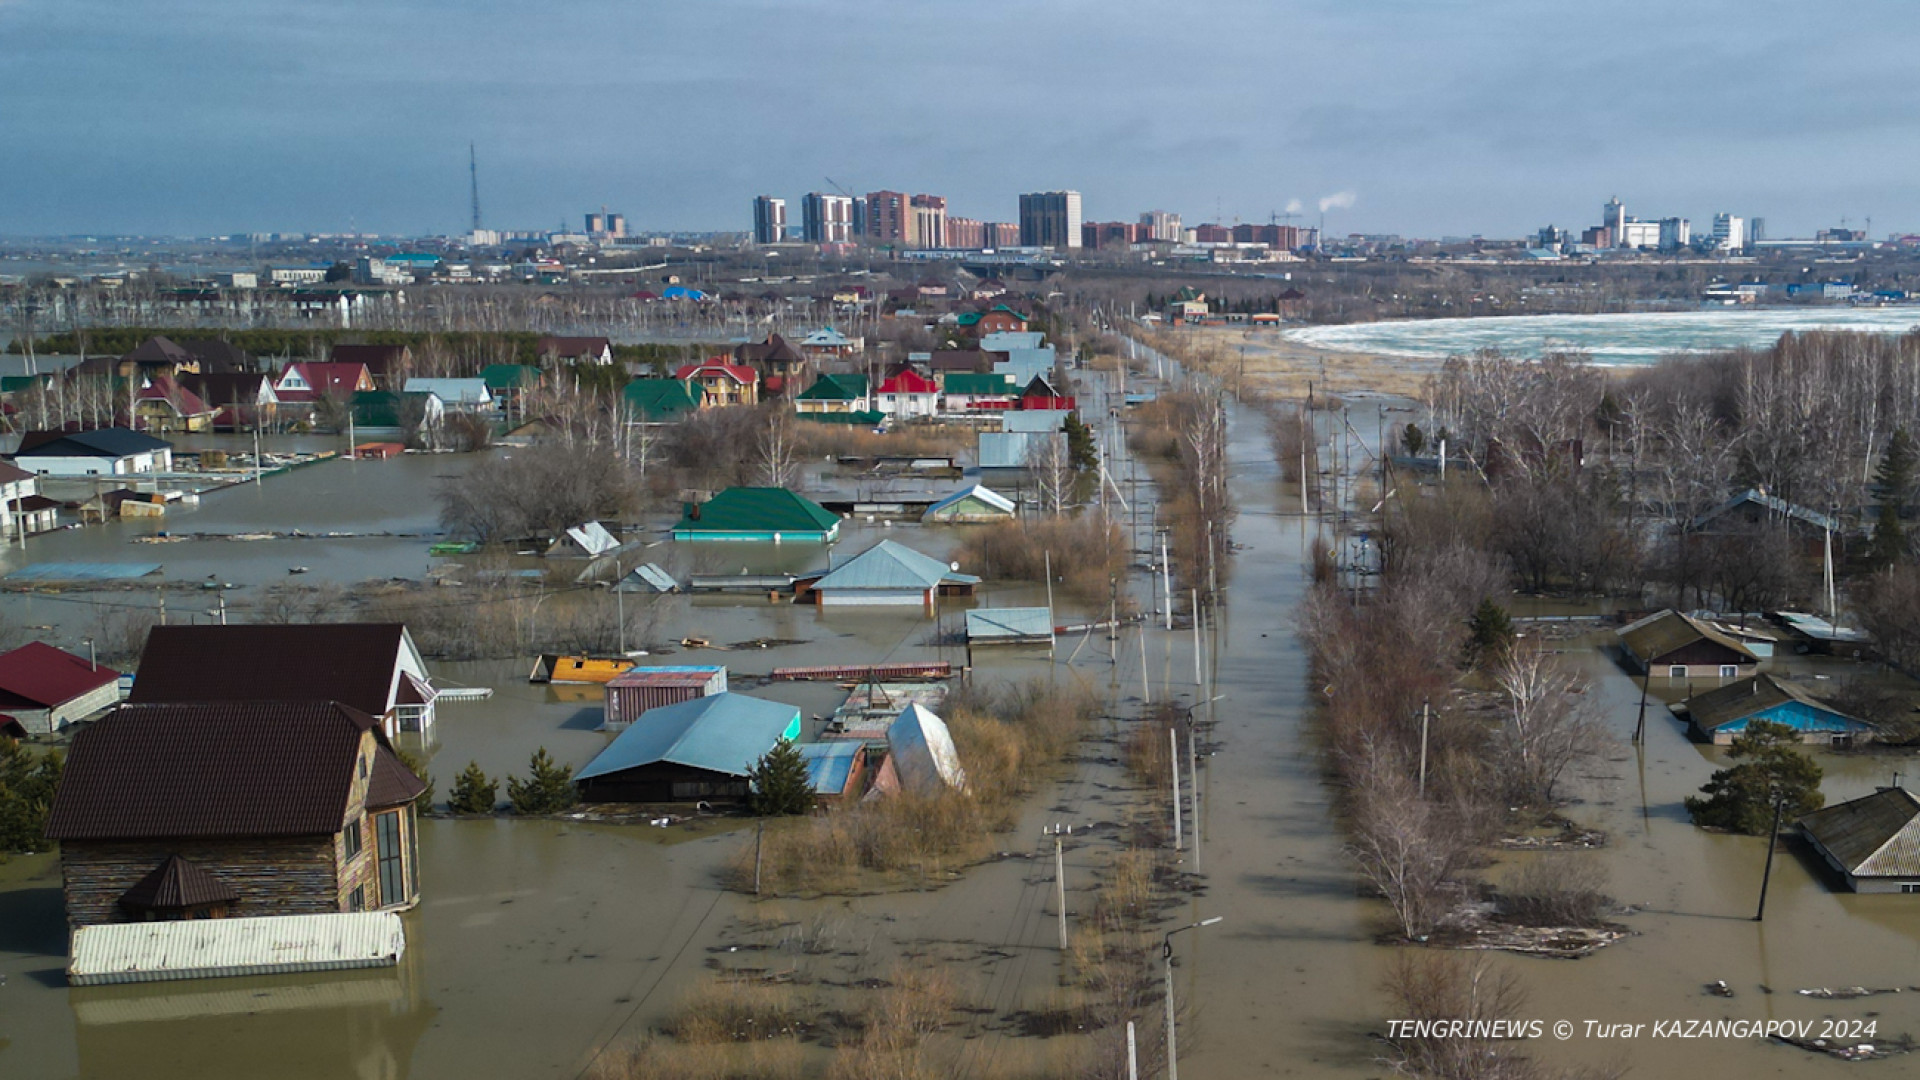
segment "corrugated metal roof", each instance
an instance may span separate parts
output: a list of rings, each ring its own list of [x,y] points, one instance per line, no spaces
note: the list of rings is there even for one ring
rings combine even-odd
[[[1833,716],[1848,726],[1856,725],[1865,730],[1867,725],[1809,694],[1797,685],[1763,674],[1688,698],[1686,703],[1690,720],[1703,730],[1710,731],[1748,718],[1789,701],[1794,701]]]
[[[941,718],[916,702],[907,706],[887,729],[889,760],[903,789],[918,794],[934,794],[946,788],[965,789],[966,777],[947,726]]]
[[[1063,429],[1069,410],[1036,409],[1009,411],[1001,415],[1002,432],[1017,432],[1040,433],[1055,432]]]
[[[648,710],[576,775],[583,780],[663,761],[735,776],[746,776],[760,757],[790,732],[797,733],[801,711],[796,707],[743,694],[727,692]]]
[[[970,500],[976,501],[986,508],[1000,511],[1008,515],[1016,513],[1016,503],[980,484],[975,484],[947,496],[933,503],[922,517],[923,521],[937,520]]]
[[[1045,437],[1037,433],[1027,432],[983,432],[979,434],[978,463],[981,468],[1022,468],[1026,466],[1030,448],[1036,438]]]
[[[237,901],[238,895],[231,887],[207,870],[176,854],[169,856],[121,896],[120,902],[127,907],[150,909],[177,909]]]
[[[980,351],[1003,352],[1014,349],[1030,349],[1039,348],[1045,339],[1045,333],[1038,331],[999,331],[986,334],[980,340]]]
[[[119,679],[120,673],[103,665],[95,665],[84,659],[42,642],[34,641],[0,655],[0,708],[45,708],[59,705]]]
[[[565,530],[566,536],[570,540],[589,556],[599,556],[616,550],[621,546],[619,541],[600,521],[591,521],[579,526],[570,527]]]
[[[355,913],[88,925],[75,930],[68,970],[69,982],[75,986],[395,966],[407,946],[401,918],[392,912]]]
[[[855,590],[894,591],[914,589],[926,591],[945,581],[967,584],[978,583],[978,577],[957,573],[945,563],[891,540],[882,540],[870,548],[846,561],[816,582],[814,588],[819,591]]]
[[[815,793],[821,795],[840,795],[845,791],[854,766],[865,748],[863,743],[851,741],[837,741],[802,745],[798,748],[808,767],[810,783]]]
[[[839,518],[812,501],[785,488],[771,487],[734,487],[723,490],[705,503],[689,504],[675,531],[706,532],[825,532],[837,529]]]
[[[727,671],[723,665],[664,665],[655,667],[637,667],[614,677],[608,683],[609,687],[645,686],[704,687],[717,675],[722,675]]]
[[[1813,510],[1790,503],[1776,496],[1767,494],[1758,489],[1749,489],[1733,497],[1726,502],[1694,519],[1690,527],[1697,530],[1709,524],[1714,520],[1744,505],[1751,504],[1761,507],[1773,513],[1804,522],[1816,528],[1840,531],[1841,525],[1832,518]]]
[[[1799,824],[1805,834],[1847,868],[1848,872],[1858,877],[1920,877],[1920,799],[1903,788],[1883,788],[1872,795],[1827,807],[1801,818]]]
[[[1054,632],[1051,610],[1044,607],[1011,607],[968,610],[966,614],[966,627],[969,640],[992,642],[996,640],[1053,640]]]
[[[130,701],[136,703],[238,701],[339,701],[376,717],[386,713],[397,688],[397,671],[412,666],[425,669],[402,623],[323,623],[319,624],[162,626],[150,629]]]
[[[1618,634],[1628,651],[1637,659],[1643,662],[1657,659],[1696,641],[1704,639],[1717,643],[1742,655],[1745,662],[1757,662],[1757,657],[1745,645],[1682,613],[1666,610],[1637,621],[1621,629]]]
[[[634,578],[657,593],[673,593],[679,591],[680,585],[672,576],[656,564],[648,563],[636,567],[629,573],[628,578],[616,587],[624,591],[638,591],[640,587],[632,583]]]

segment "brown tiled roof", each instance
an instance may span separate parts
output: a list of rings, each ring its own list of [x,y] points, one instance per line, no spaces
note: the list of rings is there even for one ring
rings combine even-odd
[[[154,335],[123,356],[121,360],[145,363],[187,364],[196,362],[196,357],[167,337]]]
[[[378,717],[388,710],[405,630],[400,623],[336,623],[301,625],[159,626],[150,630],[129,701],[135,703],[279,700],[338,701]]]
[[[741,344],[734,349],[734,358],[743,363],[805,363],[807,358],[780,334],[772,334],[765,342]]]
[[[36,474],[26,471],[8,462],[0,461],[0,484],[10,484],[33,479]]]
[[[1656,660],[1696,641],[1709,640],[1741,654],[1743,663],[1753,663],[1758,659],[1748,647],[1691,617],[1669,609],[1648,617],[1621,629],[1618,634],[1627,650],[1641,662]]]
[[[541,337],[536,344],[536,351],[539,356],[553,355],[563,360],[569,360],[584,357],[598,357],[605,350],[610,349],[610,339],[605,337],[565,336],[550,336]]]
[[[416,776],[401,762],[396,754],[383,750],[376,755],[372,767],[366,805],[371,810],[402,806],[412,801],[425,791],[425,783]]]
[[[977,373],[990,371],[991,356],[978,350],[941,349],[932,351],[930,358],[926,363],[929,370],[938,373]]]
[[[1875,794],[1821,809],[1801,818],[1799,824],[1804,834],[1856,876],[1877,877],[1920,877],[1920,799],[1901,787],[1880,788]]]
[[[252,368],[252,358],[248,353],[229,342],[216,339],[191,339],[178,342],[180,347],[200,360],[203,373],[230,372],[242,372]]]
[[[393,367],[401,363],[408,354],[408,347],[400,345],[380,345],[336,344],[331,347],[329,361],[336,363],[359,363],[365,365],[372,374],[387,375]]]
[[[150,909],[170,910],[238,901],[238,894],[210,872],[177,854],[172,854],[120,897],[123,906],[137,910]]]
[[[330,701],[251,701],[174,705],[128,705],[82,731],[75,739],[50,812],[46,836],[58,840],[165,839],[327,835],[342,829],[363,734],[378,723],[364,712]]]

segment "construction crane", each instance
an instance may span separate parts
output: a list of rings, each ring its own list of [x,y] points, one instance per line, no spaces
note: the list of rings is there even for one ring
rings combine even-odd
[[[836,181],[829,176],[824,178],[829,186],[841,194],[849,198],[855,198],[854,193],[847,188]]]

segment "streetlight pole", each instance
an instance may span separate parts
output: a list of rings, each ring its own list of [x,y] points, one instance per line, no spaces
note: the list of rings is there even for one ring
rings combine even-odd
[[[1224,917],[1216,916],[1167,931],[1163,937],[1163,950],[1167,1063],[1167,1080],[1177,1080],[1177,1060],[1174,987],[1172,965],[1173,952],[1171,940],[1176,933],[1213,925],[1223,921]]]
[[[1759,901],[1754,921],[1759,922],[1763,921],[1767,894],[1778,831],[1785,796],[1777,790],[1774,794],[1772,822],[1767,838],[1768,846]]]

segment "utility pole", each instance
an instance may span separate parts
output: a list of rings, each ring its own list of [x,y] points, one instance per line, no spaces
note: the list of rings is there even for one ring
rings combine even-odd
[[[1174,990],[1172,967],[1173,952],[1171,939],[1177,933],[1213,925],[1223,921],[1224,917],[1214,916],[1167,932],[1163,937],[1163,951],[1167,1063],[1167,1080],[1177,1080],[1177,1056]]]
[[[1064,861],[1062,839],[1056,827],[1055,838],[1056,904],[1058,911],[1058,926],[1061,952],[1068,952],[1069,945],[1064,878]]]
[[[1169,727],[1170,765],[1174,834],[1174,847],[1176,851],[1183,850],[1182,819],[1178,742],[1176,729]]]
[[[1193,871],[1198,874],[1201,870],[1202,832],[1200,822],[1200,795],[1197,774],[1197,756],[1196,739],[1190,715],[1189,720],[1188,739],[1189,786],[1193,803],[1192,817],[1193,853]]]
[[[1194,644],[1194,665],[1197,699],[1205,697],[1205,689],[1202,674],[1202,667],[1200,625],[1200,612],[1198,601],[1197,589],[1192,589],[1190,593],[1192,608],[1192,625]]]
[[[1430,701],[1423,700],[1422,712],[1419,769],[1419,795],[1423,799],[1425,794],[1428,754],[1428,741],[1430,706]]]
[[[1643,676],[1637,721],[1635,731],[1631,741],[1635,744],[1641,744],[1644,740],[1648,691],[1651,675],[1651,665],[1649,661],[1646,671]]]
[[[1173,619],[1170,577],[1170,563],[1168,549],[1168,534],[1162,530],[1161,537],[1161,565],[1163,589],[1165,605],[1165,629],[1170,632],[1173,630]]]
[[[1784,800],[1783,794],[1777,791],[1774,794],[1774,809],[1771,826],[1767,836],[1768,846],[1758,907],[1754,919],[1755,923],[1763,921],[1772,863],[1777,842],[1778,831]]]

